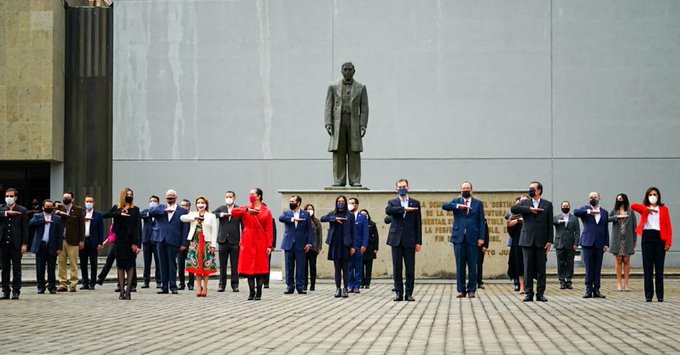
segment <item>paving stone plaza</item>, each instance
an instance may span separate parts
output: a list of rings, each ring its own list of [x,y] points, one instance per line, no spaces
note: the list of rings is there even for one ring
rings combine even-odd
[[[639,354],[680,353],[680,314],[679,299],[680,279],[666,280],[666,302],[644,302],[641,278],[631,281],[632,292],[616,292],[614,279],[604,279],[603,289],[606,299],[582,299],[582,286],[579,279],[573,290],[560,290],[556,281],[548,282],[547,303],[523,303],[511,284],[504,281],[489,281],[475,299],[455,299],[455,284],[445,281],[416,281],[415,302],[393,302],[389,280],[378,280],[370,289],[343,299],[334,299],[334,284],[323,280],[314,292],[303,295],[284,295],[285,285],[280,281],[273,282],[271,288],[265,289],[262,301],[246,301],[247,293],[216,293],[217,281],[211,279],[208,297],[198,299],[193,291],[180,291],[179,295],[157,295],[154,289],[141,289],[128,301],[120,301],[111,281],[93,291],[37,295],[34,286],[25,286],[20,300],[0,302],[0,353],[147,354],[193,353],[234,354],[320,354],[328,353],[369,354],[494,354],[498,353],[565,354]]]

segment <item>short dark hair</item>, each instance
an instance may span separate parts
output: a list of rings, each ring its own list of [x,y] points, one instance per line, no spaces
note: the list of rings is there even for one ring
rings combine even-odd
[[[347,66],[351,66],[354,70],[355,68],[354,64],[350,61],[346,62],[341,65],[341,68]]]
[[[292,195],[291,198],[295,198],[296,202],[301,204],[302,200],[302,198],[298,195]]]
[[[73,192],[69,191],[65,191],[64,194],[69,194],[71,197],[73,199],[75,195],[74,194]]]
[[[359,200],[357,199],[359,198],[354,197],[350,197],[348,201],[348,202],[352,200],[354,200],[356,204],[360,204]]]
[[[543,185],[538,181],[533,181],[529,184],[537,184],[537,189],[540,190],[542,196],[543,190]]]
[[[407,179],[403,178],[398,180],[397,180],[395,184],[395,186],[399,184],[399,182],[405,182],[408,187],[409,185],[409,183]]]
[[[5,193],[9,192],[13,192],[14,194],[14,196],[18,196],[18,190],[14,188],[10,188],[6,189]]]
[[[229,190],[227,191],[226,191],[225,195],[230,193],[231,194],[235,197],[236,197],[236,195],[234,191]]]
[[[160,201],[160,198],[159,197],[155,195],[151,195],[149,199],[153,199],[154,198],[158,201]]]
[[[660,206],[664,206],[664,204],[662,203],[660,190],[656,187],[650,187],[646,190],[645,194],[643,204],[647,206],[650,206],[651,204],[648,197],[649,193],[655,190],[658,196],[657,205]]]
[[[44,207],[46,203],[52,203],[54,202],[50,199],[46,199],[42,201],[42,205],[40,206]]]
[[[560,205],[564,204],[565,203],[569,204],[571,206],[570,202],[566,200],[565,200],[563,201],[562,201]]]
[[[191,202],[187,199],[182,199],[181,203],[179,204],[184,203],[188,203],[189,205],[190,206],[191,206]]]

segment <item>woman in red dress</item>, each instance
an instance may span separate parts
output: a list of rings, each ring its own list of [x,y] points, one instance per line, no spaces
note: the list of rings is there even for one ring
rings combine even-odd
[[[268,257],[271,252],[272,248],[273,235],[272,216],[266,205],[262,203],[262,190],[259,188],[254,188],[249,192],[250,206],[246,207],[240,207],[232,209],[232,216],[241,218],[243,225],[243,230],[240,245],[240,250],[238,266],[238,271],[240,275],[247,277],[249,287],[250,291],[248,300],[261,300],[262,288],[266,276],[269,272],[269,262]]]

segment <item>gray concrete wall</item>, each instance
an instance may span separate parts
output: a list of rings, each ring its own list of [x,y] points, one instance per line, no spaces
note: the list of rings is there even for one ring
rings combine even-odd
[[[233,0],[155,1],[117,0],[115,5],[114,136],[113,195],[129,184],[140,199],[174,186],[183,198],[206,194],[215,203],[223,201],[224,190],[234,189],[243,203],[249,187],[261,186],[271,206],[281,206],[278,190],[318,189],[331,183],[331,161],[323,125],[323,106],[328,83],[340,77],[340,63],[350,59],[357,65],[356,79],[367,84],[371,113],[364,143],[362,183],[372,189],[390,189],[398,177],[408,177],[414,190],[457,190],[462,179],[470,179],[478,190],[525,189],[533,178],[544,182],[546,198],[559,202],[568,198],[575,206],[585,202],[589,191],[600,191],[606,208],[612,205],[616,192],[626,192],[638,202],[649,185],[658,185],[675,221],[680,221],[680,142],[676,137],[680,131],[680,66],[680,1],[663,1],[405,1]],[[667,265],[680,266],[680,255],[671,254]]]

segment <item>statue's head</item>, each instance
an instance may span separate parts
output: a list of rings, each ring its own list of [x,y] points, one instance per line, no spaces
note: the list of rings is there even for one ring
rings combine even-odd
[[[352,62],[347,62],[342,64],[341,71],[343,77],[345,81],[350,81],[352,80],[355,73],[355,68]]]

